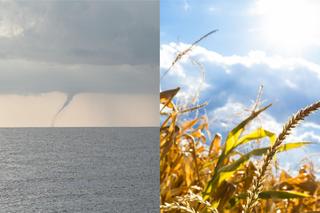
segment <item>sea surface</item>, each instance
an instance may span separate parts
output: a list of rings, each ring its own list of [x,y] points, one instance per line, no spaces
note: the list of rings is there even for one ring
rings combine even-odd
[[[0,212],[89,212],[159,212],[159,128],[148,128],[7,128],[0,128]]]

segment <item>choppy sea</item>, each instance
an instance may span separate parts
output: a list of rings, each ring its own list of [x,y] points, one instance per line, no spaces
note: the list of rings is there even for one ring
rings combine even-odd
[[[114,212],[159,212],[159,128],[148,128],[0,128],[0,212]]]

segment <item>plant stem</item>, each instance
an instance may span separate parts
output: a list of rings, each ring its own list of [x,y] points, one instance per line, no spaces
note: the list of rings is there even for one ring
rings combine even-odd
[[[252,187],[248,192],[248,196],[243,211],[244,213],[248,213],[252,212],[252,210],[256,205],[259,199],[259,194],[262,190],[263,184],[265,180],[265,175],[268,168],[273,158],[279,149],[280,146],[286,138],[291,132],[291,130],[295,128],[298,124],[301,121],[315,111],[319,110],[320,106],[320,101],[318,101],[309,106],[306,107],[300,110],[294,115],[290,119],[283,127],[282,132],[278,136],[275,142],[269,149],[264,158],[262,166],[258,169],[257,174],[253,179]]]

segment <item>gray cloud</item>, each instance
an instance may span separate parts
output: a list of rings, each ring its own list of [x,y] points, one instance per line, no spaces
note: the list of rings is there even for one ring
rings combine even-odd
[[[159,1],[17,1],[0,1],[0,93],[38,93],[54,91],[60,91],[68,93],[91,92],[120,93],[158,93],[159,35]]]
[[[42,62],[36,62],[18,59],[20,60],[0,60],[0,65],[1,69],[0,76],[0,93],[6,93],[29,94],[57,91],[61,91],[67,93],[96,92],[101,93],[121,93],[130,94],[135,93],[144,94],[142,93],[154,94],[158,92],[158,85],[157,74],[158,67],[154,65],[143,64],[141,65],[103,65],[81,64],[61,64]]]

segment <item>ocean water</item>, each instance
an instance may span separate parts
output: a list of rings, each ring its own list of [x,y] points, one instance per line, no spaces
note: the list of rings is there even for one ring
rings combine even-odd
[[[2,128],[0,132],[0,212],[114,212],[159,212],[159,128],[10,128],[6,129]]]

